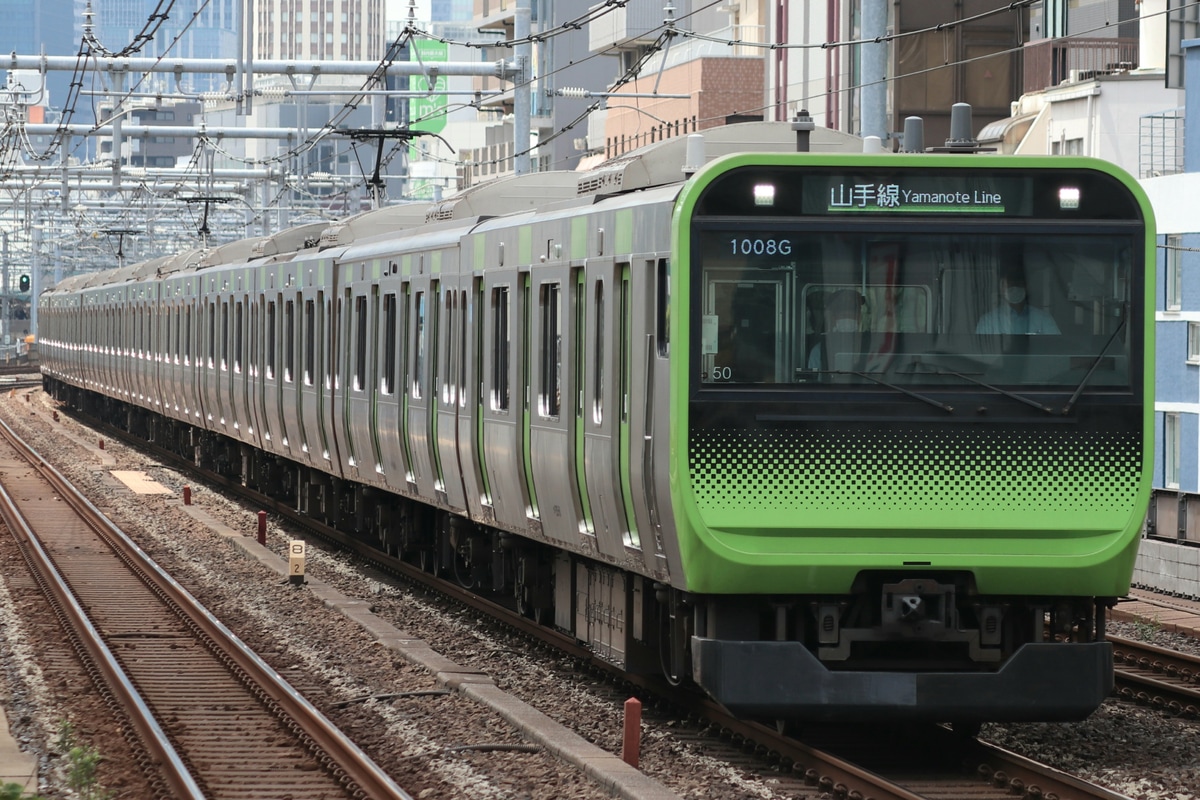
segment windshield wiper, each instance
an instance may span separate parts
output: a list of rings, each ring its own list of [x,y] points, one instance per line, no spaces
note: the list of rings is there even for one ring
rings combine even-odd
[[[888,381],[875,377],[872,373],[850,370],[816,370],[816,374],[851,375],[861,377],[934,406],[948,413],[953,413],[954,407],[935,399],[909,390]]]
[[[916,358],[913,362],[914,366],[929,368],[929,374],[948,375],[959,378],[1011,398],[1049,414],[1059,413],[1052,408],[1033,399],[1011,391],[984,382],[962,373],[935,365],[927,364]]]
[[[1084,388],[1101,362],[1105,352],[1125,326],[1128,318],[1127,313],[1122,316],[1121,322],[1115,329],[1096,356],[1070,398],[1059,413],[1065,415],[1069,413],[1081,395]]]

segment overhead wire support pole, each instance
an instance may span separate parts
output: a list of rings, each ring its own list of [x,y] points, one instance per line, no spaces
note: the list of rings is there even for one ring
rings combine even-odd
[[[515,77],[513,115],[513,151],[514,155],[513,170],[515,174],[527,174],[530,170],[530,163],[532,103],[532,79],[533,81],[531,30],[531,0],[517,0],[514,16],[515,59],[519,74]]]

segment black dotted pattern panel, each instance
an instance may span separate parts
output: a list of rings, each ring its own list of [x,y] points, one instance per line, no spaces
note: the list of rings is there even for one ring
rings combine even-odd
[[[697,504],[701,510],[724,511],[743,509],[786,511],[966,511],[973,512],[1050,511],[1128,512],[1136,495],[1142,463],[1140,437],[1135,433],[1060,432],[1043,430],[1029,432],[921,427],[908,430],[763,430],[733,429],[692,431],[688,464]]]

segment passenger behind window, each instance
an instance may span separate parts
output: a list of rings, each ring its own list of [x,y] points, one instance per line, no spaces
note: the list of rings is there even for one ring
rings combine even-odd
[[[861,365],[843,363],[839,356],[843,354],[856,354],[861,357],[864,350],[864,336],[861,330],[862,313],[865,300],[859,292],[851,289],[840,289],[828,296],[823,315],[825,329],[809,352],[808,370],[823,371],[842,369],[860,369]]]
[[[1029,303],[1026,279],[1022,267],[1013,267],[1002,273],[1000,281],[1001,303],[980,318],[976,327],[976,334],[1013,334],[1017,335],[1050,334],[1060,334],[1060,330],[1054,319],[1048,312]]]

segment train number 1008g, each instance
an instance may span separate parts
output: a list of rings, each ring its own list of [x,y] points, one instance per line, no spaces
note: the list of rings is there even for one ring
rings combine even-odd
[[[733,238],[731,242],[732,255],[790,255],[793,249],[791,240],[785,239],[744,238]]]

